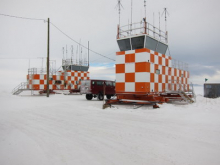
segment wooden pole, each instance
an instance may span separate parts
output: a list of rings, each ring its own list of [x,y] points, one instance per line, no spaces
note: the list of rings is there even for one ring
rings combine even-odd
[[[89,40],[88,43],[88,68],[90,64],[89,53],[90,49],[89,48]],[[87,69],[87,71],[88,71],[88,70]]]
[[[49,97],[49,48],[50,34],[50,20],[48,17],[48,38],[47,42],[48,40],[47,45],[47,97]]]

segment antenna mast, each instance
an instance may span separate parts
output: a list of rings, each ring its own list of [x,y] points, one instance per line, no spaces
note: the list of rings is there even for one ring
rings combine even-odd
[[[132,5],[132,0],[131,1],[131,27],[132,25],[132,9],[133,3]]]
[[[131,1],[131,18],[130,31],[130,35],[132,31],[132,0]]]
[[[67,58],[67,44],[66,46],[66,60]]]
[[[144,0],[144,4],[145,12],[145,20],[146,18],[146,0]]]
[[[73,53],[74,55],[73,50],[73,45],[71,45],[71,64],[73,59],[74,61],[74,58]]]
[[[64,56],[65,52],[64,54],[65,50],[65,48],[64,47],[62,48],[63,52],[63,59],[65,59],[65,54]]]
[[[118,8],[119,20],[119,26],[120,24],[120,18],[121,10],[121,6],[123,9],[122,3],[121,5],[121,0],[118,0],[118,5],[117,3],[116,8]]]
[[[164,10],[162,14],[162,15],[165,14],[165,31],[167,31],[167,14],[169,17],[169,14],[166,7],[165,9],[164,7]]]
[[[160,29],[160,11],[159,13],[159,31]]]

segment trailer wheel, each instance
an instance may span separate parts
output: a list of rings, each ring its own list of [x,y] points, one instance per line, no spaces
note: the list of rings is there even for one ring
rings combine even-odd
[[[92,100],[93,96],[92,94],[86,94],[86,99],[88,100]]]
[[[106,95],[107,99],[111,99],[112,95]]]
[[[99,93],[98,95],[98,99],[101,100],[105,99],[104,98],[102,93]]]

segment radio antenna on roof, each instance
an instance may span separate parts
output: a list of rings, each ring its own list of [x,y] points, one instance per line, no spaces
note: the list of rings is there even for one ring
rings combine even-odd
[[[115,8],[119,9],[118,10],[119,16],[119,26],[120,24],[120,19],[121,7],[123,8],[122,3],[121,5],[121,0],[118,0],[118,3]]]
[[[169,17],[169,14],[166,7],[165,9],[164,7],[164,10],[162,14],[162,17],[164,13],[165,15],[165,31],[167,31],[167,14]]]
[[[145,12],[145,20],[146,18],[146,0],[144,0],[144,4]]]

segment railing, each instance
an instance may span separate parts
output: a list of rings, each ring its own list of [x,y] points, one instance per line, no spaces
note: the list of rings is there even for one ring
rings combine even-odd
[[[118,39],[130,36],[138,35],[143,34],[147,34],[153,38],[165,43],[168,43],[168,36],[167,32],[165,32],[161,30],[153,25],[149,23],[144,20],[139,22],[130,24],[124,26],[118,27],[118,33],[117,37]]]
[[[182,70],[188,71],[188,64],[178,60],[172,58],[172,67],[175,68]]]
[[[62,66],[64,66],[77,65],[82,66],[88,66],[88,61],[84,60],[78,60],[68,59],[64,59],[66,60],[62,60]]]
[[[181,91],[188,92],[189,91],[188,88],[188,84],[182,84],[182,82],[181,81],[173,80],[174,81],[169,80],[168,86],[168,90],[170,91]],[[174,87],[176,86],[176,90],[175,89]]]
[[[29,75],[34,74],[47,74],[47,70],[43,68],[30,68],[29,70],[28,68],[28,73]],[[56,74],[56,69],[54,69],[50,68],[49,70],[49,74],[52,75]]]
[[[28,83],[27,82],[23,82],[21,83],[16,87],[12,90],[12,94],[15,94],[20,90],[28,89],[27,86]]]

